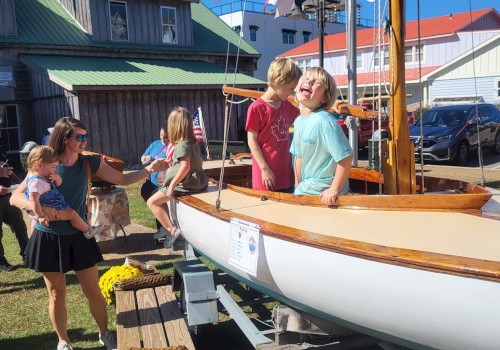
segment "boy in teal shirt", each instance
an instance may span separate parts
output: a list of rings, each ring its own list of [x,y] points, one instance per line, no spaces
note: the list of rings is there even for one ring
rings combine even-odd
[[[294,122],[294,136],[290,151],[294,156],[295,190],[294,194],[302,194],[319,195],[324,204],[333,205],[339,195],[347,194],[349,188],[348,179],[353,152],[346,137],[337,121],[327,110],[334,105],[336,86],[333,78],[322,68],[315,67],[308,70],[299,81],[296,91],[296,96],[301,114]]]

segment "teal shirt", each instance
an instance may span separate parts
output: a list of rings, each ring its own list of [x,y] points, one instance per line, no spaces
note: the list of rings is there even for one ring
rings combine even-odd
[[[86,206],[87,184],[88,183],[85,165],[82,157],[82,161],[77,161],[72,166],[66,167],[61,164],[57,165],[56,173],[60,175],[63,181],[61,185],[57,188],[63,195],[65,200],[69,205],[73,209],[77,212],[79,216],[86,220]],[[51,221],[48,227],[42,226],[37,222],[35,228],[39,230],[59,235],[67,235],[79,232],[78,230],[71,225],[70,221]],[[96,173],[100,165],[100,158],[97,156],[85,156],[89,161],[92,174]]]
[[[301,174],[302,180],[295,190],[294,194],[303,194],[318,195],[330,187],[333,181],[337,166],[337,162],[353,154],[348,140],[337,121],[331,114],[321,109],[307,116],[299,116],[294,123],[294,136],[290,151],[294,156],[302,158],[302,165]],[[350,188],[347,180],[342,189],[341,194],[346,194]]]

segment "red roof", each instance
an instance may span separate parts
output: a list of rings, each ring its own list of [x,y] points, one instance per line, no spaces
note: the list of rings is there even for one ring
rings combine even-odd
[[[470,26],[471,23],[486,15],[493,14],[500,26],[500,16],[494,8],[488,8],[479,10],[443,16],[420,20],[421,39],[426,38],[453,34]],[[325,36],[324,48],[325,52],[339,50],[345,50],[347,41],[345,32]],[[309,42],[279,55],[281,57],[290,57],[317,53],[319,44],[317,38]],[[357,30],[356,37],[357,43],[357,47],[372,46],[374,41],[374,28],[365,29]],[[410,40],[418,38],[418,21],[411,21],[406,24],[406,40]]]
[[[357,86],[368,84],[369,85],[378,84],[378,72],[372,72],[368,73],[357,73]],[[419,68],[414,68],[412,69],[405,69],[405,81],[407,82],[417,80],[419,79]],[[334,76],[337,86],[348,86],[348,75],[341,75],[339,76]],[[421,76],[423,77],[440,67],[441,66],[431,66],[429,67],[422,67],[421,72]],[[384,71],[386,72],[381,72],[381,81],[382,83],[386,82],[389,83],[389,71]]]

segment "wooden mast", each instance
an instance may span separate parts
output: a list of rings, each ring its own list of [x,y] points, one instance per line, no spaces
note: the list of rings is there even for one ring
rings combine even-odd
[[[385,184],[384,188],[385,194],[408,194],[415,193],[415,183],[414,146],[410,142],[406,106],[405,77],[405,64],[404,60],[405,54],[405,0],[390,0],[390,23],[392,32],[390,36],[390,48],[389,46],[391,84],[392,90],[390,96],[390,139],[388,143],[388,157],[384,169]]]

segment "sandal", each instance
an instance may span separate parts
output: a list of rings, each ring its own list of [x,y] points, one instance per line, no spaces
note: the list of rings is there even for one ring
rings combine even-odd
[[[153,238],[158,239],[160,239],[166,237],[170,235],[168,231],[163,227],[161,227],[157,232],[153,234]]]
[[[170,248],[171,248],[176,239],[181,235],[182,231],[178,228],[174,226],[173,226],[171,230],[170,231],[171,235],[166,236],[165,239],[165,248],[169,249]]]

